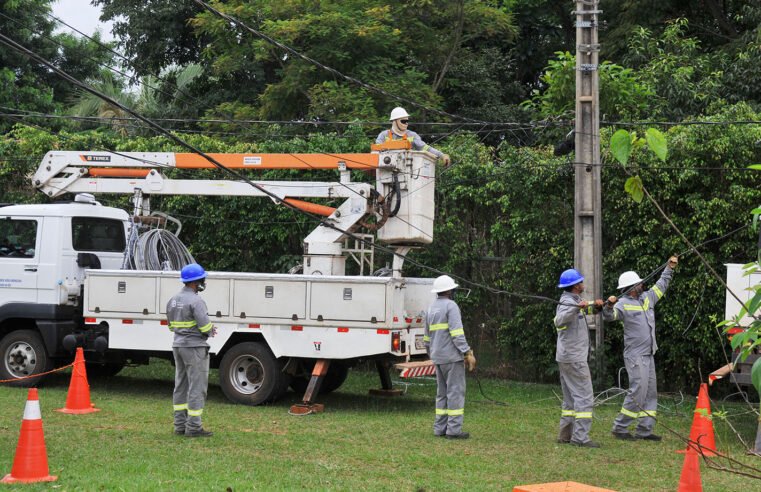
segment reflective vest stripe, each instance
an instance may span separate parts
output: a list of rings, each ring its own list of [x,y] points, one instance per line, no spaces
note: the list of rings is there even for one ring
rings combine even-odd
[[[203,409],[199,409],[195,410],[188,409],[188,415],[191,416],[195,417],[196,416],[200,417],[202,415],[203,411]]]
[[[559,332],[567,329],[569,327],[565,326],[560,326],[562,327],[558,327],[555,329]]]
[[[175,404],[173,407],[174,411],[178,411],[187,410],[188,408],[188,404],[186,403],[182,404]]]
[[[435,411],[436,415],[447,415],[447,409],[442,409],[436,408]]]
[[[448,415],[451,416],[457,416],[464,415],[464,408],[460,408],[462,409],[452,409],[448,410]]]
[[[576,412],[576,416],[575,414],[576,419],[592,419],[592,412]]]
[[[170,321],[169,324],[170,328],[191,328],[196,326],[198,322],[194,321]]]
[[[625,311],[644,311],[642,312],[649,310],[649,306],[650,300],[649,298],[646,298],[642,305],[624,304],[623,306]]]
[[[199,330],[201,333],[205,333],[211,330],[212,326],[212,323],[211,322],[199,328]]]
[[[628,410],[622,407],[620,411],[621,414],[628,416],[632,418],[639,418],[639,413],[631,411]]]
[[[423,341],[426,342],[430,342],[430,337],[426,335],[423,336]]]
[[[659,300],[663,295],[663,293],[657,286],[653,286],[652,290],[655,292]]]
[[[561,416],[564,417],[574,417],[576,416],[576,412],[573,410],[561,410]]]
[[[450,331],[450,335],[453,337],[459,336],[460,335],[464,335],[464,330],[465,329],[462,328],[458,329]]]
[[[450,328],[449,327],[448,323],[437,323],[439,324],[434,324],[430,325],[429,330],[430,331],[448,330]]]

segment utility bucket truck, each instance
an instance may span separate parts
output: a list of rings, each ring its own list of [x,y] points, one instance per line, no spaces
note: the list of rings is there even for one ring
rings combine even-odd
[[[152,195],[235,196],[267,197],[280,204],[322,217],[322,223],[304,239],[303,274],[210,272],[203,297],[219,333],[209,340],[212,367],[219,367],[221,388],[230,400],[254,406],[277,399],[290,387],[305,392],[303,405],[310,406],[318,393],[335,390],[344,382],[349,367],[362,360],[375,360],[384,390],[391,390],[390,364],[426,358],[423,340],[424,311],[432,299],[430,279],[402,277],[403,259],[411,248],[432,243],[436,160],[428,153],[412,151],[393,141],[393,150],[383,146],[368,154],[209,154],[216,164],[237,172],[259,169],[336,170],[336,182],[318,182],[172,179],[172,169],[209,169],[216,165],[197,154],[48,151],[33,178],[33,186],[52,199],[68,196],[71,201],[42,205],[0,205],[0,379],[20,378],[16,385],[34,385],[43,376],[29,378],[70,360],[73,349],[83,346],[91,375],[114,375],[127,363],[145,364],[153,356],[172,360],[172,335],[166,324],[166,303],[181,287],[178,271],[122,269],[134,229],[148,220]],[[394,251],[393,265],[386,276],[370,276],[375,241]],[[132,194],[135,207],[132,213],[99,204],[94,197],[100,194]],[[351,181],[351,170],[371,171],[376,183]],[[357,262],[360,276],[344,275],[347,257]],[[315,197],[341,201],[336,208],[311,202]]]

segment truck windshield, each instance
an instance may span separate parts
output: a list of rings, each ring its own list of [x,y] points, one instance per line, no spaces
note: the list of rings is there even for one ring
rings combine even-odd
[[[86,217],[72,217],[72,242],[73,248],[77,251],[123,252],[125,248],[125,237],[123,224],[120,220]]]

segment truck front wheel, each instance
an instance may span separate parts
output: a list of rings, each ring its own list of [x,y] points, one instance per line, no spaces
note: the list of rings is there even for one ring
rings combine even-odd
[[[266,345],[256,342],[244,342],[234,346],[227,351],[221,360],[219,369],[220,385],[227,398],[234,402],[249,405],[259,405],[276,399],[283,394],[283,389],[287,387],[289,375],[283,373],[283,363],[275,357]]]
[[[32,330],[17,330],[8,334],[0,340],[0,355],[3,359],[0,363],[0,379],[4,380],[20,378],[25,378],[8,384],[12,386],[23,387],[30,387],[39,383],[43,377],[28,377],[52,370],[52,361],[48,356],[43,343],[39,334]]]

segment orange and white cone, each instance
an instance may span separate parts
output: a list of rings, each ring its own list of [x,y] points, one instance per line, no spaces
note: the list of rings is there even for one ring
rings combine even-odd
[[[58,477],[49,475],[49,471],[38,394],[38,390],[30,387],[23,417],[19,439],[17,446],[11,473],[5,476],[0,483],[28,483],[48,481],[55,481]]]
[[[90,394],[83,350],[80,346],[77,350],[72,370],[72,374],[65,407],[56,411],[69,414],[85,414],[99,411],[90,400]]]
[[[699,453],[708,456],[716,456],[716,447],[714,431],[709,400],[707,384],[702,383],[700,388],[694,413],[693,421],[689,438],[691,442],[688,444],[686,449],[677,451],[679,453],[687,453],[692,447],[697,451],[698,445],[692,443],[698,443],[700,448]]]

